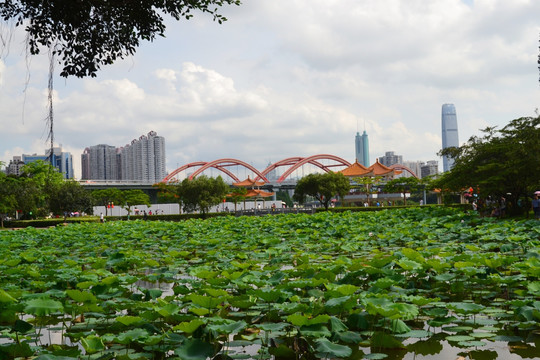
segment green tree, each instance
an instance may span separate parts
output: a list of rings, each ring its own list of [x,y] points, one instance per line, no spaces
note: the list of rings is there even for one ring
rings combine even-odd
[[[185,211],[190,212],[198,210],[205,217],[211,207],[219,204],[229,192],[229,187],[220,176],[212,178],[202,175],[191,180],[187,178],[182,181],[177,187],[177,193]]]
[[[244,187],[237,187],[232,190],[227,196],[232,203],[233,201],[235,208],[235,212],[237,209],[237,203],[243,201],[245,201],[248,190]]]
[[[407,199],[406,195],[407,193],[411,194],[419,190],[422,186],[418,178],[412,177],[403,177],[401,178],[396,178],[388,181],[384,186],[384,191],[387,193],[399,193],[403,195],[404,206],[406,204]]]
[[[4,172],[0,171],[0,227],[4,227],[4,218],[9,215],[13,213],[17,210],[17,203],[16,198],[13,192],[14,186],[18,178],[11,176],[6,176]]]
[[[327,211],[331,200],[335,196],[345,196],[348,192],[350,188],[350,181],[341,173],[329,172],[322,174],[318,173],[310,174],[300,179],[297,183],[293,197],[296,200],[303,203],[305,200],[306,196],[311,196],[318,200]]]
[[[290,196],[288,191],[284,190],[278,190],[276,194],[276,199],[279,200],[283,201],[286,205],[288,207],[293,207],[293,202]]]
[[[377,193],[377,187],[381,182],[383,178],[380,176],[366,176],[360,177],[353,178],[354,185],[355,191],[365,194],[366,198],[366,202],[370,205],[370,194],[374,194]]]
[[[135,189],[137,190],[128,190],[120,191],[120,197],[119,202],[121,207],[125,209],[128,213],[128,219],[131,212],[131,207],[137,205],[145,205],[150,206],[150,199],[148,195],[141,190]]]
[[[166,27],[163,15],[167,15],[177,20],[190,19],[195,11],[211,14],[216,22],[221,23],[227,19],[218,13],[218,7],[225,5],[240,4],[240,0],[167,0],[163,1],[153,0],[138,1],[112,0],[105,1],[91,0],[80,1],[74,0],[50,0],[46,1],[26,0],[3,0],[0,4],[0,17],[5,21],[14,21],[16,26],[24,26],[27,33],[27,40],[30,52],[34,55],[39,53],[42,46],[51,49],[62,66],[61,76],[94,77],[102,65],[112,64],[115,60],[134,54],[141,40],[153,40],[158,36],[164,36]]]
[[[68,180],[63,182],[52,191],[50,199],[50,210],[56,214],[62,214],[74,212],[91,212],[92,204],[92,197],[91,193],[83,188],[77,181],[72,180]]]
[[[454,165],[451,171],[445,173],[436,181],[440,188],[448,189],[455,192],[462,192],[472,187],[479,196],[484,199],[491,197],[494,201],[505,197],[509,212],[518,213],[524,210],[529,210],[524,206],[518,207],[520,197],[528,199],[534,190],[538,190],[540,175],[540,161],[538,157],[540,150],[540,116],[535,117],[525,117],[513,120],[500,130],[492,127],[483,130],[483,136],[473,136],[462,147],[443,149],[439,155],[448,155],[454,159]]]
[[[113,206],[115,205],[120,206],[122,202],[122,191],[116,188],[110,188],[106,189],[96,190],[92,191],[93,203],[100,206],[105,206],[106,216],[108,215],[108,210],[109,206]]]
[[[62,184],[63,180],[63,176],[50,164],[40,160],[29,163],[23,166],[20,176],[13,189],[13,193],[16,197],[19,208],[27,217],[42,216],[48,215],[50,211],[49,203],[53,190]]]
[[[158,198],[158,203],[176,203],[180,200],[176,190],[178,188],[172,183],[164,183],[160,182],[153,185],[153,187],[158,189],[157,200]]]

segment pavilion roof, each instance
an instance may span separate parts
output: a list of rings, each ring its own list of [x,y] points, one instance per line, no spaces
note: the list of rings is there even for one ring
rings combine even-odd
[[[268,192],[263,190],[255,189],[250,189],[245,196],[248,197],[268,197],[273,195],[275,193],[271,192]]]
[[[340,171],[344,176],[349,177],[357,177],[368,176],[372,176],[372,171],[368,168],[364,166],[361,164],[356,160],[355,162],[345,169],[344,169]]]
[[[386,166],[380,163],[377,158],[375,163],[371,165],[368,169],[372,172],[374,176],[391,176],[395,175],[400,174],[403,172],[401,170],[397,170]]]
[[[257,187],[261,186],[265,184],[263,181],[256,181],[248,176],[248,178],[247,179],[240,182],[234,183],[233,182],[233,186],[240,187]]]

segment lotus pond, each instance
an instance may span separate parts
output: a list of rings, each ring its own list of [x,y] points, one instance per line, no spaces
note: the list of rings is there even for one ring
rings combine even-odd
[[[540,357],[540,230],[539,221],[498,221],[451,209],[426,207],[369,213],[327,213],[193,220],[179,223],[142,221],[78,224],[47,229],[30,229],[0,232],[0,359],[24,358],[53,359],[303,359],[334,358],[365,359],[520,359]]]

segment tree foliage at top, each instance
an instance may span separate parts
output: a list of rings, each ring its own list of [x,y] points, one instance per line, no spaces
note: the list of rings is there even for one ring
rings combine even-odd
[[[209,211],[211,207],[219,204],[229,192],[229,187],[220,176],[213,178],[202,175],[191,180],[187,178],[177,185],[177,193],[182,204],[184,211],[188,212],[195,211],[200,211],[204,217]]]
[[[501,130],[497,130],[493,127],[484,129],[482,137],[472,136],[464,146],[456,148],[448,148],[441,151],[439,155],[448,155],[455,160],[454,166],[451,171],[445,173],[435,183],[444,190],[463,191],[471,187],[483,198],[491,197],[495,200],[505,197],[513,207],[511,211],[517,211],[518,199],[529,196],[535,191],[540,189],[540,130],[540,116],[536,117],[523,117],[512,121]]]
[[[414,177],[404,177],[400,178],[396,178],[391,180],[386,183],[384,188],[386,193],[399,193],[403,195],[403,200],[405,206],[407,204],[407,200],[406,193],[413,193],[419,190],[421,186],[420,180]]]
[[[350,188],[350,181],[341,173],[328,172],[323,174],[317,173],[307,175],[299,180],[295,188],[294,199],[301,202],[304,202],[306,195],[311,196],[318,200],[327,210],[328,208],[332,197],[338,195],[342,197],[346,195]]]
[[[39,54],[41,46],[52,49],[63,67],[61,76],[94,77],[102,65],[112,64],[115,60],[134,54],[141,40],[153,40],[158,36],[164,36],[165,28],[163,14],[169,15],[176,20],[190,19],[195,11],[212,14],[214,21],[221,23],[227,19],[217,11],[222,5],[240,5],[240,0],[76,0],[5,0],[0,3],[0,15],[4,21],[15,21],[15,26],[24,26],[28,36],[28,44],[31,55]]]

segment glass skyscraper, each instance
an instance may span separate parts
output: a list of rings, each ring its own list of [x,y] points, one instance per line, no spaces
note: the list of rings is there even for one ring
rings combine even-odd
[[[369,145],[368,136],[365,130],[361,136],[358,131],[355,138],[356,161],[362,165],[368,167],[370,166],[369,151]]]
[[[450,147],[459,147],[458,132],[456,110],[454,104],[442,104],[442,148],[444,149]],[[451,170],[454,164],[454,160],[446,156],[443,156],[443,171],[445,172]]]

